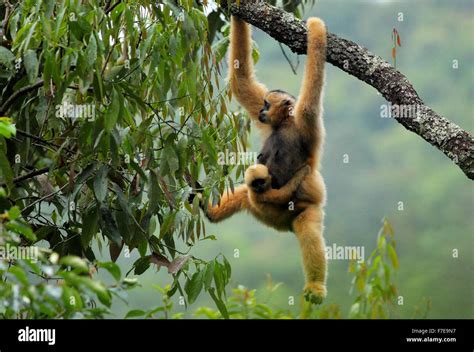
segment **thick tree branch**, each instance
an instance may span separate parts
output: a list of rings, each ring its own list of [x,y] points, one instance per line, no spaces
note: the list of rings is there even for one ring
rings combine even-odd
[[[369,84],[380,92],[384,98],[394,106],[399,106],[416,110],[416,114],[410,117],[393,114],[392,116],[407,129],[415,133],[440,150],[462,169],[469,179],[474,179],[474,139],[472,135],[426,106],[406,77],[383,59],[357,44],[349,40],[341,38],[334,34],[328,32],[328,42],[327,61],[342,70]],[[239,7],[234,3],[229,7],[232,14],[259,28],[267,33],[279,42],[285,44],[294,52],[298,54],[306,54],[306,46],[307,30],[304,22],[297,19],[291,14],[263,2],[246,2],[241,0]]]

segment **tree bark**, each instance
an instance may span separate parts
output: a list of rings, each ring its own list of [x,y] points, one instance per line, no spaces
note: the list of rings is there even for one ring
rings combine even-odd
[[[400,115],[395,113],[391,115],[407,129],[413,132],[441,151],[455,163],[465,174],[469,179],[474,180],[474,139],[472,135],[426,106],[407,78],[382,58],[353,42],[328,32],[327,62],[374,87],[394,108],[411,108],[417,111],[413,116]],[[296,19],[293,15],[261,1],[248,2],[241,0],[239,6],[235,3],[230,5],[230,12],[262,30],[279,42],[288,46],[295,54],[306,54],[307,29],[304,22]]]

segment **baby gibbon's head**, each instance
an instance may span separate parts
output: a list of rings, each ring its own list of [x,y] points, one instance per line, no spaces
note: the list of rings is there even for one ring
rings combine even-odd
[[[259,111],[259,121],[266,124],[270,124],[273,128],[277,128],[283,123],[292,119],[294,107],[296,102],[296,98],[290,94],[284,91],[280,90],[271,90],[265,95],[263,108]]]

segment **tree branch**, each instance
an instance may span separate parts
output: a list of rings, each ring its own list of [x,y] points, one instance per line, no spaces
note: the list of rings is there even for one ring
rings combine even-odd
[[[24,87],[16,91],[1,105],[0,110],[0,116],[6,113],[8,109],[14,102],[18,97],[38,88],[42,86],[44,82],[43,80],[39,80],[37,83],[27,86]]]
[[[41,175],[45,173],[49,172],[49,167],[43,167],[45,168],[38,169],[31,172],[27,174],[20,176],[17,177],[13,179],[13,183],[16,184],[21,182],[32,178],[36,176]]]
[[[357,44],[328,32],[327,62],[374,87],[393,106],[415,110],[414,116],[406,116],[398,114],[391,114],[395,119],[407,129],[418,135],[449,157],[466,175],[470,179],[474,180],[474,139],[472,135],[426,106],[406,77],[383,59]],[[262,30],[281,43],[285,44],[294,52],[298,54],[306,54],[306,47],[307,31],[305,23],[297,19],[291,14],[263,2],[249,2],[241,0],[239,6],[234,3],[230,5],[230,12]]]

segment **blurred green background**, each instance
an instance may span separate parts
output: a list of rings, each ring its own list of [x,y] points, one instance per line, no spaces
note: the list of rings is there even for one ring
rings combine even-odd
[[[405,299],[398,312],[400,318],[410,318],[423,298],[431,298],[433,304],[428,318],[474,318],[474,190],[472,182],[440,152],[393,120],[380,117],[381,105],[386,103],[374,89],[328,64],[324,116],[327,133],[322,171],[328,190],[328,200],[326,209],[325,234],[327,245],[365,246],[366,258],[374,247],[381,220],[386,215],[395,229],[400,265],[398,276],[399,294]],[[470,0],[432,1],[351,1],[319,0],[312,9],[307,9],[305,17],[318,16],[324,19],[330,31],[356,42],[390,61],[392,28],[396,27],[401,37],[402,47],[398,49],[397,68],[407,76],[427,105],[468,131],[473,133],[474,109],[474,2]],[[217,236],[217,241],[206,240],[197,244],[190,254],[205,259],[211,259],[222,252],[233,265],[232,286],[243,285],[250,288],[264,288],[268,277],[283,284],[271,299],[265,289],[261,291],[263,301],[270,299],[273,305],[281,308],[300,309],[298,304],[288,306],[288,296],[299,297],[304,283],[297,241],[292,233],[279,233],[258,223],[250,215],[242,213],[223,223],[207,226],[207,233]],[[259,79],[270,88],[281,88],[297,95],[306,57],[300,55],[297,75],[293,74],[277,43],[263,32],[254,29],[254,37],[262,54],[257,65]],[[131,293],[128,306],[116,301],[114,316],[119,318],[132,308],[150,308],[159,304],[162,296],[150,286],[157,284],[162,286],[173,281],[163,268],[160,272],[151,269],[138,278],[144,287]],[[329,262],[328,296],[327,303],[338,303],[346,313],[353,299],[349,294],[351,282],[347,273],[348,261],[334,260]],[[187,311],[187,317],[200,305],[215,306],[209,297],[203,294]],[[258,151],[261,145],[257,131],[252,131],[250,151]],[[118,262],[126,272],[136,258],[133,252],[130,258],[121,257]],[[183,310],[174,296],[176,311]],[[453,60],[458,60],[459,68],[453,70]],[[285,48],[292,61],[298,58]],[[349,155],[349,163],[343,163],[344,154]],[[397,20],[399,13],[403,13],[403,23]],[[403,210],[399,210],[399,202],[403,202]],[[452,257],[457,248],[458,258]]]

